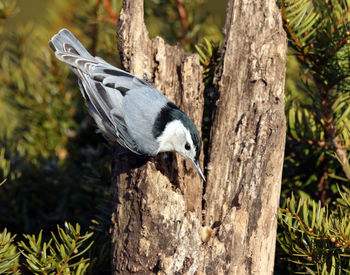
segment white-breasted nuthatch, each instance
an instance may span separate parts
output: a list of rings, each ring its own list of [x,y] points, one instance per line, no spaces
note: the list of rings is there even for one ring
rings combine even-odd
[[[63,29],[53,36],[49,43],[57,58],[67,64],[77,76],[80,89],[85,100],[90,114],[107,139],[112,142],[116,141],[122,146],[139,155],[154,156],[161,152],[176,151],[189,160],[193,165],[204,181],[205,179],[199,164],[199,157],[201,149],[201,140],[198,130],[186,114],[154,87],[147,82],[127,72],[117,68],[109,64],[101,58],[92,56],[69,30]]]

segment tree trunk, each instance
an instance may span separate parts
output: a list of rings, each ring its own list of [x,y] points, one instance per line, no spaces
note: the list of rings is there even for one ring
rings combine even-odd
[[[180,156],[170,153],[161,155],[151,160],[138,158],[129,154],[115,154],[113,166],[114,208],[112,219],[112,266],[114,274],[153,274],[271,274],[273,270],[276,228],[276,216],[279,198],[285,137],[284,96],[283,91],[284,85],[286,42],[278,9],[274,0],[247,1],[228,0],[226,24],[224,30],[226,37],[223,45],[221,69],[216,78],[219,96],[214,115],[208,155],[207,181],[204,185],[192,166]],[[203,95],[202,72],[197,55],[188,55],[178,46],[168,46],[158,37],[150,41],[143,19],[143,0],[125,0],[118,24],[118,44],[124,68],[134,74],[153,80],[152,84],[190,116],[200,131],[203,108]]]
[[[205,189],[205,224],[215,228],[214,237],[207,243],[210,247],[206,254],[206,273],[217,274],[218,270],[230,274],[271,274],[273,270],[276,232],[276,216],[279,200],[285,141],[284,93],[286,42],[285,34],[282,28],[280,14],[274,0],[262,0],[260,1],[228,1],[226,24],[224,28],[225,38],[222,65],[218,83],[220,97],[217,103],[217,108],[211,134],[207,181]]]

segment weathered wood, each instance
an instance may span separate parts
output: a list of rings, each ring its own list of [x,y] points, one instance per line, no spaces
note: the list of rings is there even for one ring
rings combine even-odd
[[[114,207],[112,219],[112,265],[114,274],[152,274],[271,274],[273,270],[276,228],[276,218],[280,189],[285,137],[284,93],[286,41],[278,8],[273,0],[248,1],[240,0],[229,0],[224,31],[226,36],[223,46],[221,69],[216,79],[219,95],[211,132],[207,178],[205,187],[189,162],[174,154],[164,154],[150,161],[130,155],[115,154],[113,167]],[[157,88],[186,112],[200,129],[203,110],[203,94],[202,74],[197,55],[188,55],[178,46],[168,46],[160,37],[150,40],[143,19],[143,0],[125,0],[118,24],[118,44],[124,69],[141,77],[147,76]],[[206,242],[201,241],[201,232],[212,229],[212,234]],[[205,203],[202,210],[202,199]]]
[[[112,264],[114,273],[147,273],[160,271],[168,273],[184,270],[191,264],[189,268],[195,270],[199,265],[195,254],[201,246],[200,235],[201,225],[202,181],[190,163],[180,156],[173,153],[164,154],[145,164],[133,156],[116,154],[113,169],[113,185],[115,189],[112,237]],[[118,43],[124,68],[132,73],[141,77],[145,76],[154,83],[151,83],[188,114],[200,131],[203,109],[203,98],[202,69],[197,55],[186,54],[180,46],[168,46],[160,37],[150,40],[143,19],[143,0],[129,0],[124,2],[118,25]],[[135,164],[138,168],[132,168],[131,163]]]
[[[228,274],[271,274],[273,270],[276,232],[276,216],[279,200],[285,140],[284,91],[286,52],[287,46],[279,11],[274,0],[248,1],[228,0],[226,24],[224,28],[225,38],[223,47],[221,71],[217,80],[220,98],[217,102],[215,120],[211,131],[210,148],[205,199],[205,224],[214,228],[214,238],[209,239],[206,257],[206,274],[217,274],[221,272]]]

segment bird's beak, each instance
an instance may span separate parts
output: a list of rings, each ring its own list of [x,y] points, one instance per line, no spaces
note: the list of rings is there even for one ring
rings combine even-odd
[[[193,159],[188,159],[190,160],[192,164],[195,168],[200,176],[204,181],[205,182],[206,182],[205,178],[200,166],[199,162],[195,161],[191,160]]]

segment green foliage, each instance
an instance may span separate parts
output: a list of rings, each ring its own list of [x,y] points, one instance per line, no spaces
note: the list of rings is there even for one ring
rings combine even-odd
[[[215,74],[219,68],[220,61],[221,55],[220,51],[221,47],[221,42],[218,42],[210,41],[206,38],[203,38],[203,41],[194,46],[199,56],[199,59],[201,64],[204,68],[204,79],[206,86],[211,85],[213,85],[213,82]]]
[[[203,0],[151,0],[149,1],[145,1],[145,21],[152,37],[159,35],[165,39],[168,43],[173,44],[180,42],[182,47],[188,51],[194,51],[194,48],[198,41],[205,37],[210,40],[217,41],[222,40],[222,35],[219,26],[223,24],[223,18],[216,13],[209,12],[219,6],[222,6],[222,11],[224,11],[224,1],[220,1],[213,4],[213,1]]]
[[[11,233],[8,232],[6,228],[1,232],[0,233],[0,274],[20,274],[19,271],[19,252],[17,252],[17,247],[13,243],[15,236],[11,236]]]
[[[0,35],[2,35],[3,31],[3,25],[6,19],[7,19],[16,12],[16,1],[12,0],[0,0]]]
[[[61,224],[66,220],[79,223],[85,229],[91,225],[90,220],[101,216],[101,208],[109,208],[110,184],[110,150],[101,136],[96,134],[94,125],[88,116],[74,76],[66,66],[57,61],[47,44],[51,36],[60,28],[53,26],[62,20],[62,16],[66,17],[65,26],[74,25],[84,31],[70,27],[86,45],[91,45],[90,49],[107,60],[116,55],[113,39],[105,40],[105,35],[98,36],[98,28],[102,28],[114,38],[115,24],[99,20],[106,12],[100,1],[84,1],[83,9],[80,0],[68,1],[50,1],[47,5],[48,12],[42,18],[47,25],[21,24],[16,28],[5,28],[0,40],[0,212],[0,224],[20,236],[25,235],[28,240],[20,243],[24,245],[30,241],[37,241],[39,237],[45,240],[49,239],[47,232],[54,230],[56,224]],[[69,228],[70,233],[59,228],[59,237],[48,242],[41,242],[36,249],[46,251],[46,256],[34,254],[21,247],[27,258],[28,269],[21,265],[21,271],[33,270],[40,268],[56,270],[64,261],[64,254],[68,255],[70,244],[62,240],[77,235],[78,228]],[[80,263],[82,257],[73,255],[69,263],[69,270],[86,274],[87,269],[98,273],[108,272],[109,267],[108,260],[109,256],[108,233],[109,218],[104,217],[98,221],[106,231],[96,231],[92,238],[96,240],[89,251],[89,258]],[[27,234],[36,234],[42,232],[38,237],[31,237]],[[57,245],[63,246],[66,250],[59,250]],[[35,249],[30,244],[26,248]]]
[[[284,192],[287,193],[293,190],[297,193],[306,192],[325,203],[330,201],[336,189],[335,185],[340,178],[346,181],[350,181],[350,173],[348,173],[349,161],[347,152],[350,148],[350,86],[349,29],[349,2],[344,0],[330,1],[322,1],[300,0],[296,1],[282,0],[280,2],[285,28],[289,37],[290,51],[291,55],[288,60],[290,69],[287,74],[286,97],[287,131],[287,141],[284,182],[285,186]],[[292,187],[297,181],[297,188]],[[331,194],[326,195],[330,190]]]
[[[6,149],[2,148],[0,150],[0,167],[2,174],[0,174],[0,182],[0,186],[5,183],[7,176],[8,178],[11,174],[11,166],[10,162],[5,156],[5,150]],[[4,180],[1,181],[1,179],[2,179]]]
[[[284,25],[290,46],[288,60],[286,90],[287,140],[283,175],[282,196],[283,207],[279,211],[279,228],[278,239],[284,252],[277,250],[278,257],[282,257],[292,263],[282,268],[283,264],[278,264],[280,272],[291,272],[313,274],[344,274],[350,272],[349,259],[350,216],[348,211],[349,191],[346,186],[350,183],[349,155],[350,143],[350,69],[349,20],[350,2],[345,0],[314,1],[310,0],[279,0]],[[343,192],[338,190],[341,183]]]
[[[290,42],[295,54],[303,66],[303,76],[304,86],[303,93],[307,94],[309,100],[303,103],[297,102],[297,99],[290,95],[291,99],[288,106],[288,113],[290,133],[294,139],[311,140],[315,142],[324,141],[327,137],[327,127],[331,118],[336,131],[346,147],[350,147],[349,135],[350,131],[350,94],[349,75],[350,71],[349,52],[349,20],[348,13],[350,2],[344,0],[332,1],[282,1],[282,12],[290,38]]]
[[[11,111],[9,119],[14,115],[16,119],[10,128],[14,132],[4,131],[2,132],[7,140],[7,147],[16,146],[16,151],[21,155],[25,155],[29,157],[34,161],[39,157],[46,158],[53,154],[64,154],[63,149],[66,145],[70,136],[75,134],[73,129],[77,127],[72,115],[75,114],[78,107],[78,101],[72,102],[72,98],[75,91],[64,84],[61,80],[68,77],[68,69],[58,69],[57,63],[49,54],[47,49],[41,45],[42,39],[42,31],[34,32],[30,24],[15,33],[11,33],[7,38],[6,42],[3,41],[1,55],[1,76],[3,80],[1,87],[2,92],[7,95],[5,99],[8,105],[15,107],[17,109]],[[40,139],[40,143],[36,142]]]
[[[304,268],[305,274],[346,274],[350,272],[350,190],[344,187],[343,191],[339,191],[340,196],[332,207],[322,207],[320,201],[316,202],[313,200],[301,198],[297,201],[293,195],[285,201],[283,208],[279,210],[279,222],[284,232],[278,236],[278,240],[285,252],[292,256],[287,259],[299,265]]]
[[[25,240],[19,241],[16,246],[14,243],[15,236],[11,236],[6,229],[0,234],[0,274],[21,274],[21,272],[31,272],[31,274],[85,274],[90,263],[90,259],[83,257],[90,249],[93,244],[92,240],[93,232],[82,234],[79,224],[73,225],[65,221],[64,228],[57,226],[58,236],[51,232],[51,237],[48,241],[44,241],[42,229],[38,235],[39,236],[23,234]],[[20,257],[25,264],[19,264]]]
[[[52,233],[52,238],[47,242],[43,242],[42,235],[42,230],[37,237],[33,235],[24,235],[28,243],[27,245],[24,241],[19,242],[19,247],[23,249],[21,253],[25,256],[28,270],[35,274],[84,274],[89,266],[89,259],[81,257],[92,246],[93,242],[86,244],[87,240],[90,239],[93,233],[86,233],[85,235],[81,235],[81,230],[78,224],[74,226],[68,223],[65,223],[64,229],[57,227],[59,238],[58,238]]]

